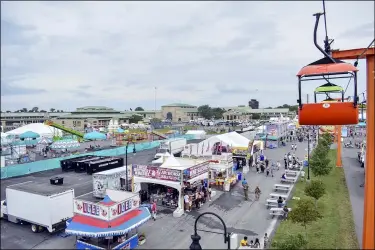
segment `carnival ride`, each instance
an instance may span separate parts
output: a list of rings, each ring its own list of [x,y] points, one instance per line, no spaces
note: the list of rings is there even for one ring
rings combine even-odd
[[[85,134],[80,132],[63,126],[50,120],[48,120],[44,122],[44,124],[61,130],[67,133],[74,135],[78,137],[83,138],[84,135]]]
[[[325,39],[325,47],[324,51],[317,43],[317,32],[320,16],[324,15],[326,25],[326,16],[324,0],[323,1],[324,12],[315,14],[316,20],[314,30],[314,43],[318,50],[323,53],[325,57],[302,68],[297,74],[298,80],[298,87],[299,97],[298,101],[299,109],[299,125],[331,125],[336,126],[337,138],[341,138],[341,130],[341,125],[350,125],[358,123],[358,104],[357,81],[357,71],[358,59],[366,58],[367,68],[367,134],[366,143],[367,147],[366,158],[366,162],[367,166],[365,178],[365,190],[364,209],[362,249],[375,249],[374,224],[375,214],[374,195],[374,156],[372,152],[374,149],[374,135],[375,131],[374,127],[375,123],[374,117],[375,101],[374,71],[375,57],[374,48],[370,48],[375,41],[375,38],[366,49],[355,49],[343,51],[331,51],[330,46],[333,40],[328,39],[327,31],[327,27],[325,27],[326,34]],[[302,81],[315,80],[324,80],[329,83],[333,79],[340,79],[354,79],[354,92],[352,101],[345,101],[343,95],[340,102],[302,104],[301,91],[301,85]],[[337,140],[337,148],[338,160],[337,167],[341,167],[341,139]],[[353,59],[357,61],[353,65],[340,60],[348,60]]]

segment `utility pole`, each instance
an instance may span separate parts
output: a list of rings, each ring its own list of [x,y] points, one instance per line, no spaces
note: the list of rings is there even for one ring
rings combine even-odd
[[[154,115],[156,119],[156,101],[157,91],[157,87],[155,86],[154,101],[154,110],[155,114]]]

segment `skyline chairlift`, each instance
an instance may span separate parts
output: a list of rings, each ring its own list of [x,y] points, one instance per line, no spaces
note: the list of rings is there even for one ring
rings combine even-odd
[[[323,13],[319,13],[314,15],[316,19],[314,30],[314,43],[318,50],[322,52],[325,57],[310,64],[302,68],[297,74],[298,80],[298,93],[299,97],[297,101],[299,107],[298,109],[299,125],[346,125],[357,124],[359,120],[357,89],[357,74],[358,70],[355,66],[333,58],[317,44],[317,30],[320,17]],[[318,80],[327,82],[331,85],[326,87],[331,88],[331,91],[324,91],[327,92],[333,92],[333,86],[340,87],[329,82],[336,79],[349,79],[349,83],[353,78],[354,86],[353,100],[344,102],[344,92],[342,92],[341,102],[317,103],[315,97],[315,103],[302,103],[302,82]],[[337,93],[339,89],[335,87]]]

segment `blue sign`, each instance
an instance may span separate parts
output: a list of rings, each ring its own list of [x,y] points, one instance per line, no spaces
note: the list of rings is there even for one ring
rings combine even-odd
[[[121,243],[121,244],[118,245],[111,249],[120,249],[118,250],[127,249],[135,249],[138,245],[138,235],[136,235],[132,237],[126,241]]]
[[[76,249],[80,249],[95,250],[100,250],[105,249],[98,246],[93,245],[79,240],[77,240],[76,245]]]

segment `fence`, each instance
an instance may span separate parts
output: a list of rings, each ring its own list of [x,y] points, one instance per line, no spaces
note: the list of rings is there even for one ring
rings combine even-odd
[[[60,168],[60,161],[66,159],[87,155],[108,156],[115,156],[124,155],[126,147],[124,145],[123,147],[119,147],[112,149],[103,150],[94,152],[85,153],[77,155],[73,155],[68,157],[63,157],[45,160],[32,162],[23,164],[19,164],[1,167],[1,179],[3,179],[25,175],[38,172]],[[155,141],[151,142],[147,142],[135,144],[136,151],[141,151],[154,148],[159,146],[162,141]],[[194,138],[190,135],[184,135],[179,137],[185,138],[189,140]],[[130,146],[132,147],[128,147],[128,153],[132,153],[134,147]]]

